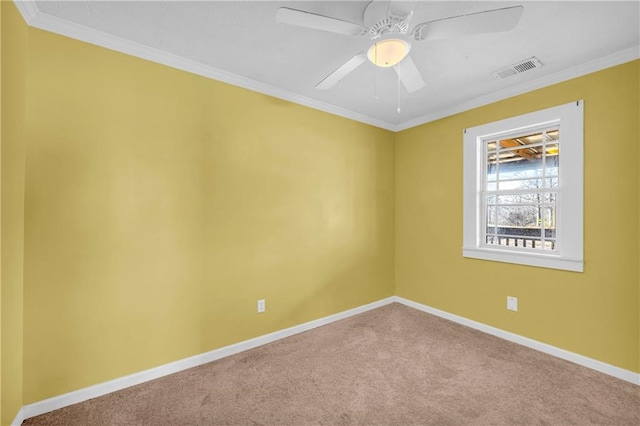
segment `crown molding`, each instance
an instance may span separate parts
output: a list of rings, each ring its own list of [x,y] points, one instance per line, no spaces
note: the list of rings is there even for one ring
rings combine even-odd
[[[395,124],[344,108],[333,105],[304,96],[251,79],[194,61],[91,28],[40,12],[34,0],[13,0],[29,26],[44,30],[126,54],[198,75],[298,104],[384,129],[393,131]]]
[[[548,86],[579,77],[640,58],[640,44],[636,46],[558,72],[502,90],[461,103],[402,123],[392,129],[397,132],[414,127],[475,108],[486,105]]]
[[[140,58],[270,96],[394,132],[398,132],[472,109],[565,81],[640,58],[640,44],[577,66],[483,96],[479,97],[397,124],[301,95],[232,73],[134,42],[91,28],[40,12],[34,0],[13,0],[26,23],[30,26]]]
[[[33,22],[35,21],[37,17],[40,13],[36,5],[34,0],[13,0],[15,5],[21,14],[26,23],[30,26],[33,26]]]

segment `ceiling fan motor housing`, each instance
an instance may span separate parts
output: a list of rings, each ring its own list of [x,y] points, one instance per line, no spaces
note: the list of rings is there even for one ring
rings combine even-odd
[[[388,34],[398,34],[403,35],[408,32],[409,24],[412,14],[404,16],[395,15],[389,12],[388,16],[378,22],[370,28],[369,35],[372,40],[376,40]]]

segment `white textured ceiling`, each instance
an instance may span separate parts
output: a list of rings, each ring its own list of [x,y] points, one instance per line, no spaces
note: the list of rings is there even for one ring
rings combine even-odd
[[[367,37],[358,38],[281,24],[275,21],[276,10],[283,6],[309,11],[361,23],[368,1],[198,1],[107,1],[30,1],[16,3],[31,25],[143,57],[393,130],[398,130],[516,94],[640,57],[640,2],[636,1],[478,2],[419,1],[415,6],[412,24],[465,14],[515,5],[524,5],[524,11],[519,24],[510,32],[434,41],[414,42],[410,54],[420,71],[426,84],[421,90],[409,94],[401,86],[398,97],[398,79],[392,69],[377,68],[368,61],[328,91],[317,90],[315,85],[345,61],[372,44]],[[544,67],[501,80],[494,79],[491,72],[533,56],[540,60]]]

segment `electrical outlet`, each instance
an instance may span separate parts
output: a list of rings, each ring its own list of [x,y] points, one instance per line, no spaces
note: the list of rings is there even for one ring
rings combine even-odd
[[[257,301],[257,311],[258,313],[262,313],[265,312],[266,308],[265,299],[261,299]]]
[[[513,311],[518,311],[518,299],[515,297],[507,296],[507,309]]]

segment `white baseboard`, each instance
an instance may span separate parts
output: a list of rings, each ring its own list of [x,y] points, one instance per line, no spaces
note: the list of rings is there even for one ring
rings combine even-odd
[[[397,296],[393,296],[369,304],[245,341],[136,373],[24,406],[19,412],[11,425],[18,426],[26,419],[136,385],[210,362],[254,348],[352,316],[396,302],[486,333],[612,376],[640,386],[640,374],[599,361],[512,333],[425,305]]]
[[[450,313],[425,305],[397,296],[393,296],[394,301],[419,310],[460,324],[483,332],[518,344],[574,363],[640,386],[640,374],[627,370],[581,355],[547,344],[512,333]]]
[[[343,319],[395,302],[392,296],[372,303],[292,327],[214,350],[126,376],[108,381],[27,405],[22,408],[12,426],[19,426],[24,419],[32,417],[120,390],[210,362],[254,348],[334,322]]]
[[[21,407],[16,416],[13,421],[12,420],[11,426],[21,426],[22,422],[25,420],[24,413],[24,407]]]

